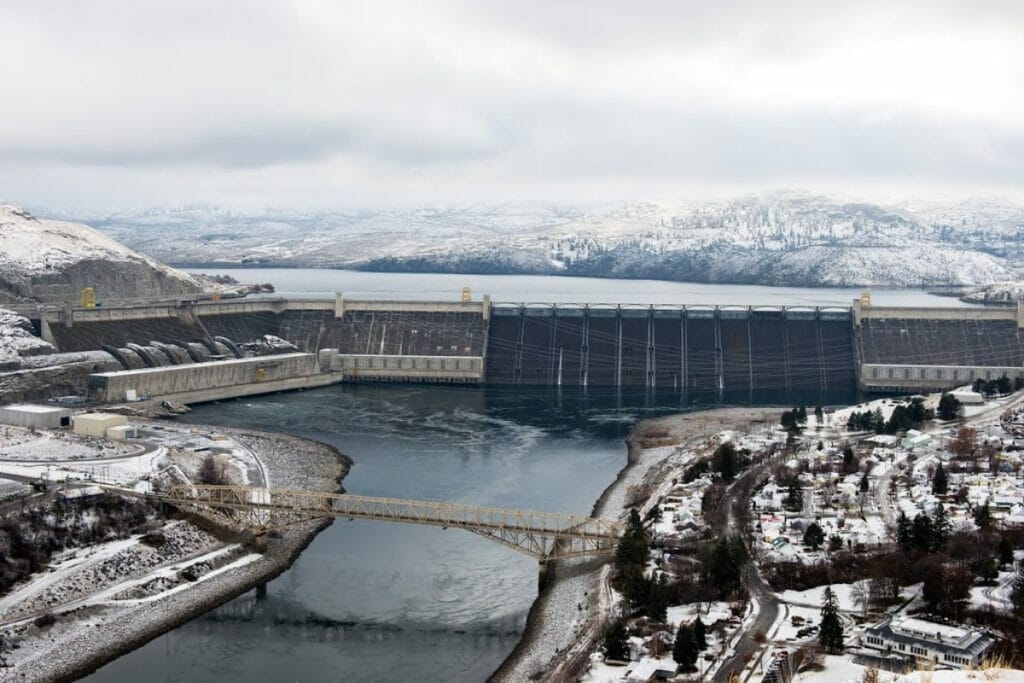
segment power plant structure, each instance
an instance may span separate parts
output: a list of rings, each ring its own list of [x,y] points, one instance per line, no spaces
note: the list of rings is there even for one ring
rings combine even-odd
[[[104,353],[109,362],[87,380],[94,393],[149,395],[178,394],[174,387],[212,397],[232,395],[224,383],[276,390],[344,381],[451,383],[513,386],[608,387],[682,393],[934,391],[988,379],[1024,377],[1024,306],[993,308],[913,308],[873,306],[866,295],[847,307],[495,303],[487,297],[473,302],[468,289],[455,301],[371,301],[346,299],[342,293],[331,299],[262,298],[218,301],[180,301],[97,307],[14,306],[62,353]],[[119,374],[132,370],[145,386],[133,387]],[[253,344],[266,346],[263,356],[251,359]],[[228,359],[231,370],[213,371],[213,366]],[[310,357],[272,358],[286,352]]]

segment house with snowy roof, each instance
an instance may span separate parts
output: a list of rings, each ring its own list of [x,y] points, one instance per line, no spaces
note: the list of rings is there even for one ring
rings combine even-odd
[[[889,654],[913,659],[935,665],[946,665],[958,668],[977,667],[996,641],[995,637],[985,631],[946,621],[937,621],[900,614],[890,616],[877,624],[865,629],[864,646]]]

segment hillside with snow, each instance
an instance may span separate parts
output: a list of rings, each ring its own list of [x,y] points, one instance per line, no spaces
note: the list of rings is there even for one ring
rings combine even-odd
[[[61,302],[78,299],[82,288],[93,287],[99,300],[153,296],[173,296],[198,292],[201,288],[193,277],[135,252],[108,236],[84,225],[59,221],[39,219],[22,209],[0,201],[0,301],[14,302],[29,301]]]
[[[327,267],[409,272],[556,274],[710,282],[816,286],[887,286],[984,285],[1017,277],[1024,271],[1024,207],[994,200],[941,204],[884,206],[791,192],[739,197],[723,201],[669,203],[635,202],[596,207],[513,204],[418,210],[327,212],[274,211],[243,213],[203,207],[123,213],[90,217],[95,226],[136,249],[169,263],[195,265]]]

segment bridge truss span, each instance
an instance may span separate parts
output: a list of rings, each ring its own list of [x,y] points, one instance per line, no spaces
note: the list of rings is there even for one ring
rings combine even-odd
[[[624,528],[622,523],[577,515],[499,508],[453,503],[362,496],[287,489],[269,489],[238,486],[198,485],[179,484],[162,493],[152,494],[151,498],[225,522],[263,532],[319,519],[332,518],[363,519],[465,529],[534,557],[541,561],[614,554]]]

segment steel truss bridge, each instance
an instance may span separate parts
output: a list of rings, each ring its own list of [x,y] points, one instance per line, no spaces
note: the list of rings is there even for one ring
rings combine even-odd
[[[165,492],[146,494],[147,499],[162,502],[212,519],[217,522],[245,527],[259,533],[326,518],[364,519],[464,529],[534,557],[542,563],[553,560],[614,554],[624,530],[623,523],[575,515],[474,506],[463,504],[362,496],[286,489],[271,489],[240,486],[176,484]]]

